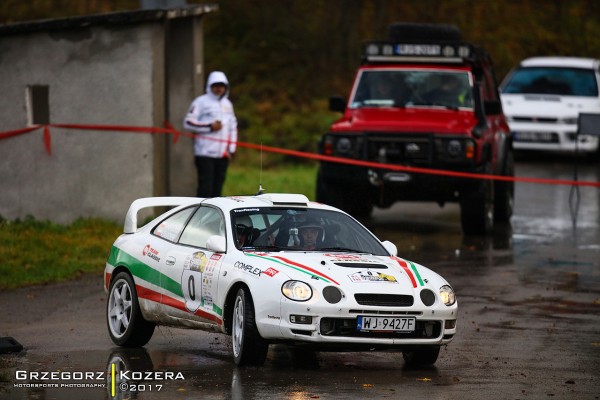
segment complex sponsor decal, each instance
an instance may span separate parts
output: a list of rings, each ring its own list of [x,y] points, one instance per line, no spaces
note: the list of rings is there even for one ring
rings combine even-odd
[[[234,263],[234,267],[243,271],[247,272],[256,277],[260,277],[262,272],[263,272],[261,269],[248,264],[246,264],[240,261],[238,261]]]
[[[153,248],[152,248],[150,244],[147,244],[144,248],[142,252],[143,256],[146,256],[156,261],[156,262],[160,262],[159,251]]]
[[[353,282],[357,283],[370,282],[375,282],[379,283],[383,282],[394,283],[398,283],[396,278],[394,276],[385,274],[379,272],[367,271],[358,271],[358,272],[348,275],[349,279]]]

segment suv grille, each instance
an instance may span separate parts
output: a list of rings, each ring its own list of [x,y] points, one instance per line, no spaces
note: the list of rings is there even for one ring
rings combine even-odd
[[[370,136],[367,143],[367,152],[368,161],[387,163],[424,162],[428,162],[432,161],[433,155],[433,148],[431,139],[428,135],[419,137],[410,137],[388,136],[384,137]]]
[[[413,305],[414,301],[413,296],[407,295],[379,294],[355,294],[354,297],[358,304],[369,306],[379,306],[402,307],[409,307]]]

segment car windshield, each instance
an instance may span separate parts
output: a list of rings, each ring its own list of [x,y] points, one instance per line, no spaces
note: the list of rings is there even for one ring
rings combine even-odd
[[[266,208],[236,209],[231,212],[232,228],[237,248],[248,250],[275,251],[321,251],[363,253],[385,256],[389,254],[378,240],[367,230],[348,215],[336,211],[298,208],[264,207]]]
[[[454,109],[473,108],[472,86],[469,73],[465,71],[431,70],[416,70],[371,69],[361,71],[350,104],[350,108],[375,107],[432,107]]]
[[[515,70],[509,77],[501,90],[504,94],[535,94],[568,95],[575,96],[594,97],[598,97],[598,87],[594,71],[589,69],[571,68],[537,67],[526,67]]]

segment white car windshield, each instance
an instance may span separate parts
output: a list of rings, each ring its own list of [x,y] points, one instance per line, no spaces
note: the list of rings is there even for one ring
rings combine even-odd
[[[598,97],[598,86],[594,71],[589,69],[573,68],[537,67],[527,67],[515,70],[509,77],[501,90],[503,94],[539,94],[562,95],[593,97]]]
[[[375,69],[371,70],[362,70],[350,104],[350,108],[377,107],[438,107],[452,109],[473,109],[472,85],[469,73],[465,71],[431,70],[412,70]]]
[[[347,215],[336,211],[299,208],[264,207],[266,208],[238,209],[231,211],[232,230],[238,248],[248,250],[279,251],[321,251],[363,253],[385,256],[389,254],[378,240],[365,228]]]

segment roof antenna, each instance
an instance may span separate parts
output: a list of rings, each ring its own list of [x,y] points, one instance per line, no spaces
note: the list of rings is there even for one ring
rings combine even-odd
[[[260,195],[264,194],[264,190],[262,186],[262,179],[263,159],[263,152],[262,143],[261,141],[260,154],[260,166],[259,185],[259,190],[257,194],[255,195]]]

